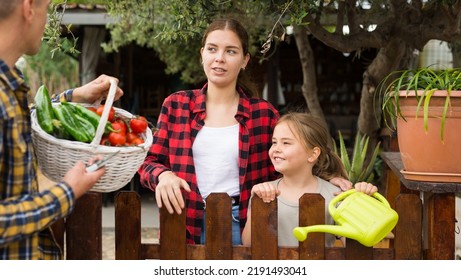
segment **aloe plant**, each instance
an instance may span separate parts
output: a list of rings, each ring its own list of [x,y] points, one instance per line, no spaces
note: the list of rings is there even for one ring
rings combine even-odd
[[[334,145],[334,150],[336,154],[340,157],[348,175],[350,181],[354,184],[358,182],[373,182],[374,178],[374,168],[380,149],[380,142],[377,143],[372,154],[371,158],[367,161],[366,157],[369,143],[369,136],[363,135],[359,133],[356,134],[351,160],[350,159],[344,140],[340,131],[338,131],[339,141],[340,147],[339,152],[335,141],[333,141]]]
[[[461,69],[457,68],[452,68],[441,70],[434,70],[429,67],[416,69],[395,71],[386,76],[380,83],[377,88],[377,93],[383,97],[382,108],[384,116],[388,116],[391,123],[388,123],[388,118],[384,118],[387,128],[396,129],[396,119],[399,118],[405,119],[402,115],[399,103],[399,91],[406,91],[407,96],[409,92],[414,91],[418,102],[415,117],[417,117],[420,110],[423,110],[424,128],[427,133],[428,127],[429,111],[430,101],[433,95],[436,90],[446,90],[447,94],[441,119],[441,129],[440,134],[442,142],[444,138],[444,130],[447,113],[450,105],[450,93],[454,90],[461,90]]]

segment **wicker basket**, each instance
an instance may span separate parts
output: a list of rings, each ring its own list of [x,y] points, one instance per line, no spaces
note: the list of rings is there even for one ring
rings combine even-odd
[[[97,192],[110,192],[118,190],[128,184],[131,180],[144,160],[153,140],[151,128],[147,128],[146,132],[141,135],[144,140],[143,144],[138,146],[120,147],[116,147],[99,145],[113,100],[115,93],[116,83],[111,80],[111,88],[106,103],[105,110],[102,115],[95,137],[91,143],[86,143],[55,138],[43,131],[38,123],[35,110],[31,112],[32,130],[32,138],[39,166],[44,175],[54,181],[60,181],[69,169],[74,166],[77,161],[87,162],[88,160],[96,155],[106,155],[119,151],[119,153],[109,160],[106,165],[106,172],[95,185],[91,190]],[[120,108],[114,108],[117,115],[127,118],[132,118],[132,114]],[[87,104],[81,104],[87,107],[91,106]],[[56,107],[59,103],[52,105]]]

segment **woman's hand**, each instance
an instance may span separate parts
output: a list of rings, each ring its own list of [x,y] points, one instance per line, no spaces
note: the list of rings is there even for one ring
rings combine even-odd
[[[353,185],[351,184],[353,183],[348,180],[341,177],[336,177],[328,181],[342,190],[334,194],[336,195],[342,192],[352,189]]]
[[[269,203],[275,199],[279,194],[280,196],[280,191],[278,190],[274,184],[271,184],[267,182],[263,182],[265,183],[261,183],[254,186],[253,187],[251,191],[252,195],[253,193],[255,194],[263,200],[264,202]]]
[[[190,192],[190,188],[186,181],[180,178],[170,171],[165,171],[159,175],[159,182],[155,190],[155,194],[157,203],[159,208],[160,208],[164,205],[169,213],[173,214],[175,209],[177,214],[181,214],[182,210],[185,206],[184,200],[182,195],[181,188],[185,189],[188,192]]]

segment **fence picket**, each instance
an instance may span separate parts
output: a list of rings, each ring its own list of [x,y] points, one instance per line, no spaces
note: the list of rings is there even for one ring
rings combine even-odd
[[[251,239],[251,251],[252,259],[257,260],[271,260],[278,259],[277,221],[277,201],[275,200],[270,203],[266,203],[259,197],[256,196],[251,199],[251,211],[252,219],[251,230],[252,234]]]
[[[178,213],[169,214],[165,207],[159,208],[160,214],[160,259],[169,260],[185,260],[187,255],[186,248],[186,218],[185,211],[182,211],[180,215],[176,214]]]
[[[69,215],[65,222],[66,230],[66,259],[73,260],[102,260],[102,193],[90,192],[77,200],[73,213]]]
[[[141,234],[141,201],[140,196],[136,193],[132,196],[130,192],[122,191],[116,195],[115,206],[115,215],[117,218],[115,221],[115,243],[116,251],[115,259],[120,260],[132,260],[140,258]]]
[[[404,215],[399,215],[399,221],[394,230],[395,234],[394,243],[396,259],[422,259],[422,201],[417,195],[411,194],[401,194],[396,197],[395,206],[395,210],[399,213],[404,213]]]
[[[319,224],[325,224],[325,202],[323,197],[319,194],[305,194],[300,198],[299,221],[299,226],[307,226]],[[325,233],[318,233],[309,233],[308,236],[304,242],[300,242],[300,259],[311,260],[316,260],[325,259]]]
[[[205,245],[206,249],[206,259],[232,259],[232,205],[231,198],[225,193],[216,193],[209,196],[206,200],[206,241]]]

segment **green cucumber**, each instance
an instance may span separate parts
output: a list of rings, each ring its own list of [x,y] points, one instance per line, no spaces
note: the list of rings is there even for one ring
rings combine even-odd
[[[54,107],[54,111],[57,118],[61,123],[64,128],[67,132],[69,134],[77,141],[88,143],[92,141],[92,138],[86,130],[82,128],[80,122],[75,116],[71,109],[63,103],[59,105]]]
[[[97,130],[101,117],[98,114],[86,108],[80,104],[75,104],[74,106],[78,114],[82,117],[90,121]],[[112,124],[108,121],[107,120],[104,133],[106,134],[112,131],[114,131],[112,127]]]
[[[34,98],[35,103],[35,107],[37,119],[40,126],[47,134],[52,134],[54,129],[52,121],[55,117],[54,112],[48,90],[43,84],[38,90]]]

